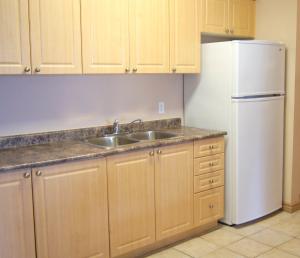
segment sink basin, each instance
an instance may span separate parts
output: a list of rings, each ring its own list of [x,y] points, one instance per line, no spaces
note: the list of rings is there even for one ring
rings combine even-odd
[[[91,144],[97,145],[102,147],[109,148],[117,147],[130,144],[136,143],[139,141],[136,139],[129,139],[128,137],[122,136],[104,136],[106,137],[102,137],[89,139],[86,141],[89,142]]]
[[[170,133],[161,131],[147,131],[145,132],[140,132],[132,133],[128,135],[127,136],[134,139],[141,140],[153,140],[166,139],[175,137],[178,135]]]

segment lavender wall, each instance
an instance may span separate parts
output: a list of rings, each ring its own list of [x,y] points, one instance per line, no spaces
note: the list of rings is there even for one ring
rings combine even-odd
[[[48,131],[86,127],[101,125],[110,124],[117,118],[122,122],[127,122],[136,118],[140,118],[147,120],[177,117],[183,117],[183,80],[182,75],[97,75],[93,76],[4,76],[0,77],[0,136]],[[158,114],[158,101],[165,101],[166,114]]]

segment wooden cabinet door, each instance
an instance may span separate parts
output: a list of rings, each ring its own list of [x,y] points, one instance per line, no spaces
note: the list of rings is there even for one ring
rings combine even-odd
[[[35,251],[34,232],[33,206],[32,199],[32,195],[31,176],[30,171],[25,170],[23,171],[19,171],[0,174],[0,219],[1,223],[0,230],[0,258],[31,258],[36,257]]]
[[[169,42],[170,38],[169,33],[169,0],[130,0],[130,6],[130,61],[133,73],[169,73]]]
[[[80,18],[80,0],[29,0],[30,8],[31,47],[32,63],[33,73],[38,74],[80,74],[82,70],[81,59],[81,41]]]
[[[108,157],[108,164],[109,208],[110,238],[111,256],[114,257],[155,242],[155,216],[154,193],[154,165],[153,150],[146,151],[136,152],[129,154],[125,154]]]
[[[0,74],[30,74],[30,67],[31,69],[30,58],[29,26],[28,7],[28,0],[0,0]],[[29,70],[25,69],[27,67]]]
[[[156,236],[158,240],[183,232],[191,228],[193,224],[193,146],[192,142],[187,144],[182,144],[160,148],[156,150],[155,171],[156,221]]]
[[[213,223],[220,219],[224,216],[224,187],[220,187],[208,191],[199,193],[195,195],[194,202],[194,220],[195,226],[199,226],[211,223]]]
[[[255,9],[255,2],[252,0],[230,0],[230,9],[229,7],[230,12],[229,17],[230,17],[229,22],[230,20],[230,30],[233,35],[237,36],[254,37]]]
[[[200,48],[201,44],[200,39],[199,25],[198,10],[198,0],[170,0],[170,36],[171,34],[170,41],[171,64],[170,66],[171,72],[182,73],[200,73]]]
[[[129,71],[129,35],[128,18],[129,4],[128,0],[81,0],[82,28],[82,38],[83,44],[82,48],[83,60],[83,69],[84,73],[124,73]]]
[[[48,258],[109,258],[108,217],[107,194],[106,161],[103,159],[98,160],[79,162],[42,168],[33,171],[33,182],[34,202],[36,229],[36,239],[37,257]]]
[[[200,0],[202,4],[201,11],[202,9],[202,31],[205,32],[216,34],[220,34],[227,35],[229,32],[228,21],[229,23],[229,0]]]

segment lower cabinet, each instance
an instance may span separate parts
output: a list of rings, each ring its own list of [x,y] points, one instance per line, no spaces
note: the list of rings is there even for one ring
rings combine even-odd
[[[214,189],[196,194],[195,193],[194,202],[194,218],[195,226],[200,226],[206,224],[212,223],[220,219],[224,216],[224,187],[220,187]]]
[[[33,170],[33,188],[36,240],[37,258],[108,258],[109,256],[108,219],[107,202],[107,188],[106,165],[105,159],[70,163],[63,165],[51,166]],[[0,256],[8,258],[12,256]]]
[[[154,153],[152,149],[149,150],[129,153],[108,157],[107,161],[108,167],[109,203],[110,241],[111,255],[113,257],[135,250],[155,242],[155,211],[154,188]]]
[[[69,163],[13,172],[0,173],[0,258],[101,258],[116,257],[138,252],[166,243],[169,239],[176,239],[177,235],[202,226],[215,223],[224,215],[224,141],[220,138],[212,139],[179,144],[114,155],[107,158]]]
[[[0,258],[32,258],[36,257],[35,253],[34,230],[33,207],[32,198],[31,175],[30,170],[19,170],[19,171],[0,174],[0,219],[1,223],[0,230]]]
[[[157,241],[191,229],[193,226],[193,143],[189,143],[187,144],[180,144],[157,149],[155,155],[155,183],[156,217],[156,233]]]

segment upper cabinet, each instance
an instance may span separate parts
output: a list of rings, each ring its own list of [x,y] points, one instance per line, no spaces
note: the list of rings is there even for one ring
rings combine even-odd
[[[29,24],[28,9],[28,0],[0,0],[0,74],[25,74],[30,73],[31,70],[30,57]]]
[[[255,1],[251,0],[231,0],[230,2],[229,13],[229,17],[230,33],[234,35],[249,37],[254,37],[255,29]]]
[[[170,0],[170,51],[171,55],[170,57],[171,63],[170,67],[172,72],[183,73],[200,73],[200,41],[198,7],[198,0]]]
[[[209,33],[229,36],[233,37],[237,36],[242,37],[254,37],[255,31],[255,0],[201,0],[201,4],[200,8],[201,12],[200,18],[201,30],[203,32]]]
[[[133,72],[144,73],[168,73],[169,71],[169,0],[130,0],[130,59]]]
[[[129,12],[129,0],[81,0],[82,26],[82,42],[83,46],[82,50],[83,64],[83,73],[122,73],[129,72],[130,67],[129,58]]]
[[[59,0],[0,0],[0,74],[71,74],[156,73],[200,73],[200,44],[198,0]],[[240,21],[239,26],[243,25]]]
[[[29,0],[30,8],[30,14],[31,48],[33,73],[48,74],[75,74],[81,73],[82,66],[81,63],[81,51],[80,10],[80,0]]]

